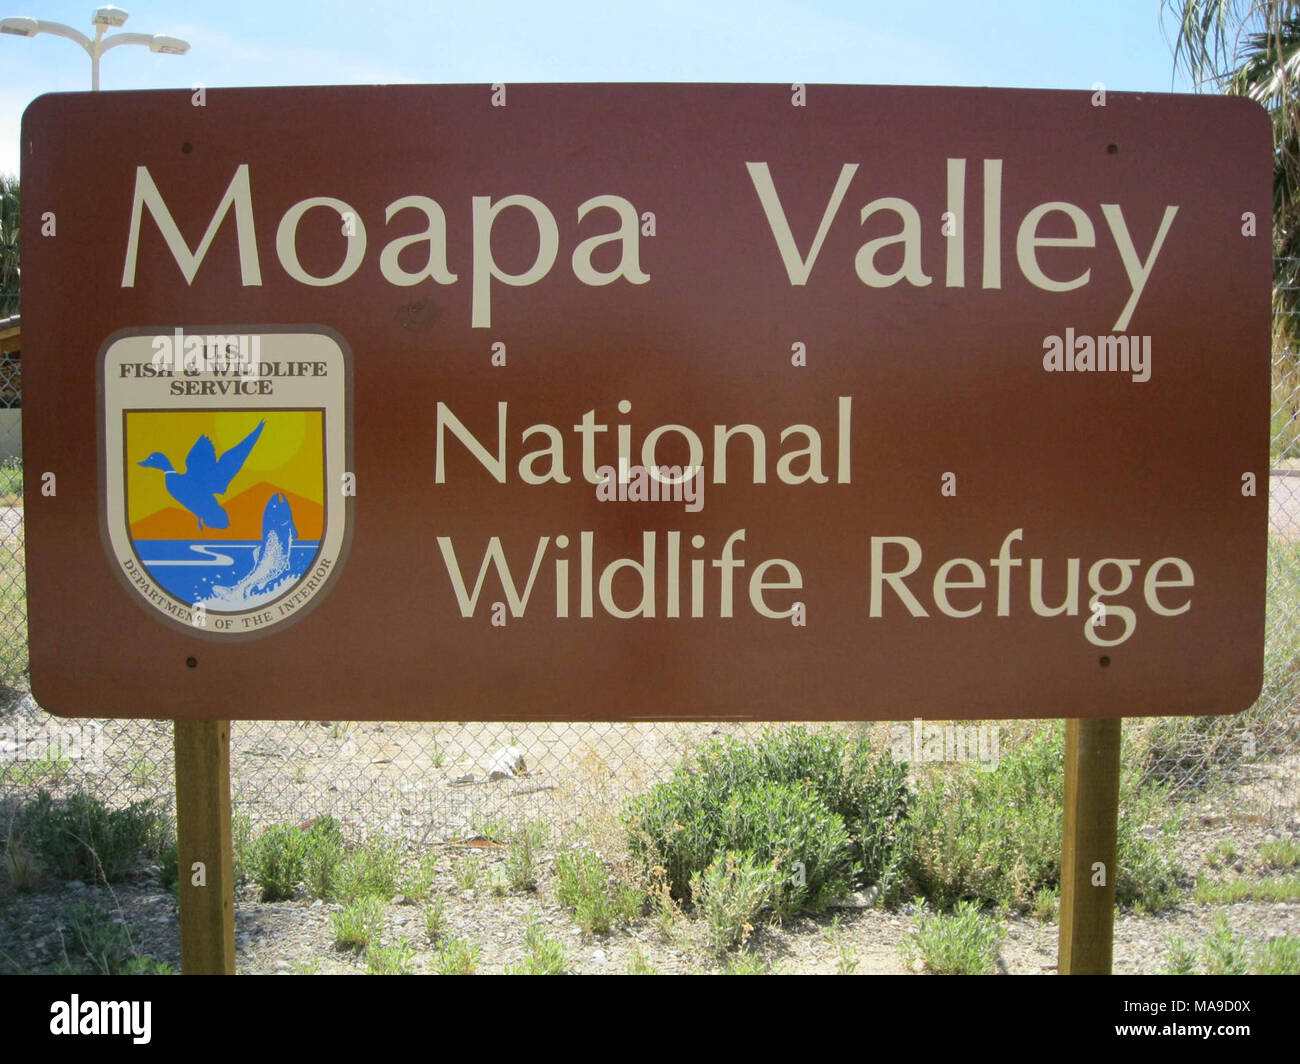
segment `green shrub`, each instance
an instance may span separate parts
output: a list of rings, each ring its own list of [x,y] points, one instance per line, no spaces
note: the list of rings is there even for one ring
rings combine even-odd
[[[1265,943],[1256,950],[1252,969],[1255,974],[1266,975],[1300,975],[1300,937],[1285,935]]]
[[[820,908],[855,881],[893,891],[897,878],[908,800],[905,767],[888,756],[874,757],[868,740],[796,727],[766,734],[749,744],[733,740],[711,743],[670,778],[628,804],[625,815],[632,850],[648,872],[661,866],[674,899],[690,900],[692,879],[728,851],[746,854],[758,864],[779,869],[771,904],[785,912]]]
[[[510,887],[516,890],[533,891],[537,889],[537,872],[536,865],[540,849],[546,843],[546,824],[541,821],[534,821],[522,826],[515,834],[510,843],[506,861],[506,875]]]
[[[28,851],[36,855],[47,870],[59,879],[89,882],[117,882],[139,867],[142,859],[158,856],[166,844],[169,833],[169,822],[150,800],[134,802],[121,809],[109,810],[97,797],[79,792],[57,802],[46,791],[40,791],[35,799],[20,809],[15,818],[13,833]]]
[[[116,913],[97,903],[80,902],[64,908],[56,918],[56,927],[62,946],[63,957],[58,966],[59,975],[79,975],[175,974],[170,967],[140,954],[133,941],[138,931]]]
[[[433,885],[436,875],[436,854],[428,853],[417,859],[414,865],[401,878],[398,885],[400,893],[417,902],[427,901],[431,897]]]
[[[338,873],[340,898],[350,901],[369,894],[388,900],[397,895],[401,872],[401,853],[397,841],[381,836],[374,836],[355,850],[343,861]]]
[[[479,956],[479,948],[462,939],[441,942],[434,957],[434,968],[438,975],[471,975],[476,973]]]
[[[288,824],[271,825],[251,843],[248,861],[248,873],[260,889],[262,901],[273,902],[292,898],[304,877],[307,864],[308,845],[305,833],[296,826]]]
[[[435,899],[424,911],[425,928],[427,936],[430,942],[436,942],[444,936],[447,924],[445,906],[441,899]]]
[[[248,870],[251,853],[252,838],[251,817],[244,812],[235,809],[232,813],[232,873],[235,884],[241,884],[248,876]]]
[[[1043,890],[1059,889],[1063,822],[1064,754],[1063,726],[1053,725],[1002,756],[997,769],[989,772],[965,763],[919,786],[908,820],[904,867],[909,887],[942,909],[962,900],[972,900],[1020,911],[1032,909]],[[1178,900],[1181,874],[1169,842],[1176,823],[1161,785],[1140,786],[1140,761],[1129,755],[1122,769],[1116,884],[1117,902],[1140,911],[1156,911]]]
[[[572,910],[577,925],[588,934],[607,934],[616,921],[633,919],[639,912],[642,904],[641,896],[625,884],[610,882],[602,859],[595,852],[579,849],[570,849],[561,852],[556,858],[555,869],[557,878],[556,897],[559,902]]]
[[[693,877],[691,885],[692,897],[708,928],[709,945],[716,954],[744,945],[760,913],[770,906],[776,890],[775,873],[771,867],[758,864],[747,854],[730,851],[715,859],[708,868]]]
[[[1259,857],[1265,868],[1276,870],[1289,870],[1300,866],[1300,843],[1295,840],[1283,840],[1260,844],[1258,851]]]
[[[395,946],[387,947],[372,942],[367,948],[365,957],[367,974],[374,975],[410,975],[415,973],[415,954],[410,944],[403,940]]]
[[[331,915],[330,924],[336,946],[343,948],[365,948],[382,931],[386,906],[383,899],[373,896],[363,896],[347,905],[344,909]]]
[[[316,819],[304,833],[304,877],[308,893],[315,898],[331,900],[339,896],[339,872],[347,853],[341,826],[337,820],[330,816],[323,816]]]
[[[506,967],[506,974],[517,975],[561,975],[566,971],[567,959],[562,944],[548,936],[543,925],[537,921],[529,925],[525,933],[526,956],[520,965]]]
[[[915,925],[904,942],[904,952],[910,966],[920,963],[928,973],[940,975],[963,974],[990,974],[995,970],[1002,930],[996,922],[982,915],[977,906],[970,902],[959,902],[950,914],[928,912],[919,900]]]
[[[164,890],[176,895],[178,891],[179,879],[179,863],[178,842],[174,834],[162,849],[159,855],[159,870],[160,884]]]

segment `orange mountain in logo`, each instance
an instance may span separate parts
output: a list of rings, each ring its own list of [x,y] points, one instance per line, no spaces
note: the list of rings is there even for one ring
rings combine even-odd
[[[262,518],[268,499],[282,490],[264,481],[221,504],[231,519],[226,529],[200,529],[194,515],[179,507],[168,507],[130,524],[131,537],[136,540],[170,539],[257,540],[262,539]],[[290,505],[299,540],[320,540],[323,534],[324,510],[323,505],[291,492],[282,492]]]

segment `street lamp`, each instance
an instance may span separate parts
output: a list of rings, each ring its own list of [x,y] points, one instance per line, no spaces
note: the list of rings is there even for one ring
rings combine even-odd
[[[28,17],[8,17],[0,20],[0,33],[24,37],[33,37],[40,33],[46,33],[72,40],[83,48],[91,58],[92,70],[92,91],[99,91],[99,61],[102,54],[113,47],[130,44],[146,45],[154,53],[182,55],[189,51],[189,43],[173,36],[136,33],[119,33],[105,37],[105,31],[110,28],[120,28],[129,17],[126,11],[110,5],[97,8],[93,14],[92,23],[95,28],[95,36],[93,40],[80,31],[64,24]]]

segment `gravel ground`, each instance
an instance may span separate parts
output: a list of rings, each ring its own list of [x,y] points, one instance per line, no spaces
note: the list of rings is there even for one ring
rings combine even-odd
[[[664,974],[721,970],[706,950],[700,923],[683,919],[666,924],[647,916],[602,936],[584,935],[554,896],[550,848],[539,858],[539,890],[530,893],[462,888],[461,862],[476,861],[480,885],[505,858],[505,849],[479,841],[474,845],[434,842],[418,849],[436,854],[432,898],[440,900],[447,916],[443,939],[465,939],[479,948],[478,973],[500,973],[524,960],[523,928],[536,921],[563,945],[569,973],[624,974],[638,953],[644,963]],[[156,869],[146,869],[134,881],[108,888],[72,883],[21,894],[0,888],[0,959],[21,970],[46,969],[58,963],[71,933],[59,930],[59,913],[68,902],[95,901],[121,914],[134,929],[138,952],[180,968],[175,904],[170,894],[158,888]],[[910,913],[865,906],[859,902],[824,914],[755,929],[745,955],[779,973],[810,973],[903,974],[909,971],[902,946],[914,921]],[[236,909],[238,971],[265,974],[365,972],[364,954],[335,947],[329,921],[340,905],[309,900],[262,903],[251,884],[240,888]],[[1157,915],[1119,914],[1115,928],[1114,968],[1117,974],[1159,974],[1167,960],[1171,938],[1202,943],[1217,912],[1223,912],[1233,932],[1254,946],[1285,934],[1300,935],[1300,903],[1244,903],[1220,906],[1195,904],[1189,890],[1182,905]],[[1283,818],[1270,823],[1253,813],[1239,813],[1241,803],[1230,793],[1199,806],[1178,841],[1179,854],[1189,874],[1268,876],[1254,856],[1261,841],[1300,839],[1300,820]],[[1006,974],[1049,974],[1055,971],[1058,927],[1054,922],[1016,916],[1004,920],[999,966]],[[380,943],[391,946],[404,941],[413,949],[416,972],[435,972],[436,951],[425,935],[424,904],[400,896],[387,905]],[[1236,856],[1223,860],[1224,842],[1230,842]]]

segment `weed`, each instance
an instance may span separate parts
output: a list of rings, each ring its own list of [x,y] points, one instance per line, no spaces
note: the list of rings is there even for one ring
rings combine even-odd
[[[966,764],[920,788],[909,819],[905,869],[912,888],[938,907],[944,909],[961,900],[974,900],[1019,912],[1031,909],[1040,890],[1060,886],[1064,737],[1061,726],[1051,726],[1003,755],[996,771],[986,772]],[[1160,785],[1140,786],[1140,760],[1129,754],[1122,770],[1116,894],[1118,904],[1140,911],[1156,911],[1177,901],[1180,874],[1169,839],[1177,824]]]
[[[471,833],[492,842],[503,842],[509,837],[509,826],[500,819],[475,816],[471,820]]]
[[[12,831],[27,849],[38,857],[43,867],[59,879],[92,882],[117,882],[138,867],[142,858],[157,856],[167,838],[167,820],[149,800],[132,803],[123,809],[110,810],[95,796],[79,792],[58,803],[45,791],[40,791],[35,799],[19,810]]]
[[[261,891],[261,900],[268,903],[292,898],[305,874],[309,849],[305,835],[297,826],[286,824],[275,824],[266,829],[251,845],[248,860],[248,872]]]
[[[1164,974],[1179,975],[1231,975],[1250,974],[1273,975],[1300,975],[1300,937],[1285,935],[1261,944],[1252,949],[1244,939],[1232,933],[1225,915],[1219,912],[1214,919],[1211,931],[1198,951],[1180,938],[1168,938],[1166,945],[1168,955],[1163,970]]]
[[[1216,868],[1224,864],[1228,864],[1235,860],[1237,855],[1234,845],[1229,841],[1224,840],[1218,843],[1209,850],[1205,857],[1206,864],[1212,868]]]
[[[919,898],[915,925],[905,941],[904,951],[910,965],[914,966],[919,962],[930,974],[989,974],[995,969],[1002,930],[996,922],[982,915],[976,905],[970,902],[959,902],[949,914],[928,912]]]
[[[692,878],[691,894],[707,926],[710,949],[719,954],[742,945],[747,939],[760,912],[769,906],[775,889],[773,868],[759,865],[748,855],[732,851],[718,857],[707,869]]]
[[[480,952],[478,946],[472,946],[464,938],[440,942],[434,958],[434,969],[438,975],[474,975],[476,971]]]
[[[395,841],[382,836],[374,836],[347,856],[339,870],[339,896],[345,900],[350,901],[362,896],[373,895],[388,900],[397,894],[401,868],[401,856],[399,846]]]
[[[235,809],[232,813],[232,853],[233,877],[236,884],[243,882],[247,878],[251,853],[251,817],[246,813]]]
[[[373,942],[367,947],[365,957],[367,975],[415,975],[415,954],[411,946],[404,939],[395,946],[386,947]]]
[[[176,896],[178,891],[179,883],[179,865],[178,842],[174,835],[164,847],[159,855],[159,877],[162,888]]]
[[[629,975],[657,975],[662,974],[648,962],[639,946],[634,946],[631,952],[627,970]]]
[[[1300,843],[1295,840],[1285,840],[1260,844],[1258,850],[1259,858],[1266,869],[1286,871],[1300,866]]]
[[[547,835],[546,823],[537,819],[522,826],[515,834],[511,841],[506,860],[506,874],[511,888],[516,890],[533,891],[537,889],[537,861],[540,849],[545,843]]]
[[[1257,949],[1252,967],[1253,973],[1263,975],[1300,975],[1300,937],[1286,935],[1268,941]]]
[[[771,962],[756,955],[741,953],[732,957],[724,968],[721,973],[725,975],[769,975],[773,974]]]
[[[839,947],[839,957],[836,964],[836,970],[839,975],[855,975],[860,964],[854,951],[847,943],[841,943]]]
[[[296,960],[291,963],[290,974],[295,975],[315,975],[320,974],[320,963],[318,958],[311,958],[307,960]]]
[[[331,915],[330,926],[336,945],[340,948],[364,948],[382,931],[386,906],[384,900],[375,896],[363,896],[350,903],[342,910]]]
[[[1286,877],[1258,879],[1247,877],[1238,877],[1225,881],[1215,881],[1203,876],[1198,879],[1193,896],[1199,904],[1228,904],[1245,901],[1257,901],[1279,903],[1300,901],[1300,875],[1294,874]]]
[[[460,890],[467,893],[477,889],[479,877],[479,860],[471,857],[465,857],[453,863],[454,874]]]
[[[564,974],[567,963],[565,952],[561,943],[547,935],[544,925],[535,921],[530,924],[525,933],[526,956],[520,965],[506,967],[506,974],[521,975],[557,975]]]
[[[426,935],[430,942],[436,942],[444,936],[447,926],[447,922],[444,902],[440,899],[436,899],[424,910],[425,929]]]
[[[616,921],[633,919],[640,911],[643,901],[641,894],[625,884],[616,883],[611,886],[603,861],[599,855],[589,850],[569,849],[560,853],[555,862],[557,879],[556,899],[574,912],[575,921],[586,934],[607,934]]]
[[[341,896],[343,889],[342,870],[347,854],[340,823],[332,817],[324,816],[315,820],[303,835],[303,870],[308,892],[313,897],[324,900],[332,900]]]
[[[505,867],[499,864],[494,864],[488,872],[486,883],[489,890],[495,897],[502,897],[506,895],[509,889],[509,880]]]
[[[436,873],[436,854],[430,853],[419,858],[413,868],[409,869],[399,882],[399,892],[415,901],[420,902],[428,900],[431,896]]]
[[[1033,915],[1039,920],[1045,923],[1055,922],[1059,916],[1060,891],[1058,886],[1043,886],[1034,895],[1032,906]]]
[[[141,955],[134,945],[135,929],[112,911],[96,903],[81,902],[64,908],[56,919],[56,928],[62,947],[62,957],[58,973],[67,975],[174,974],[170,967]]]

